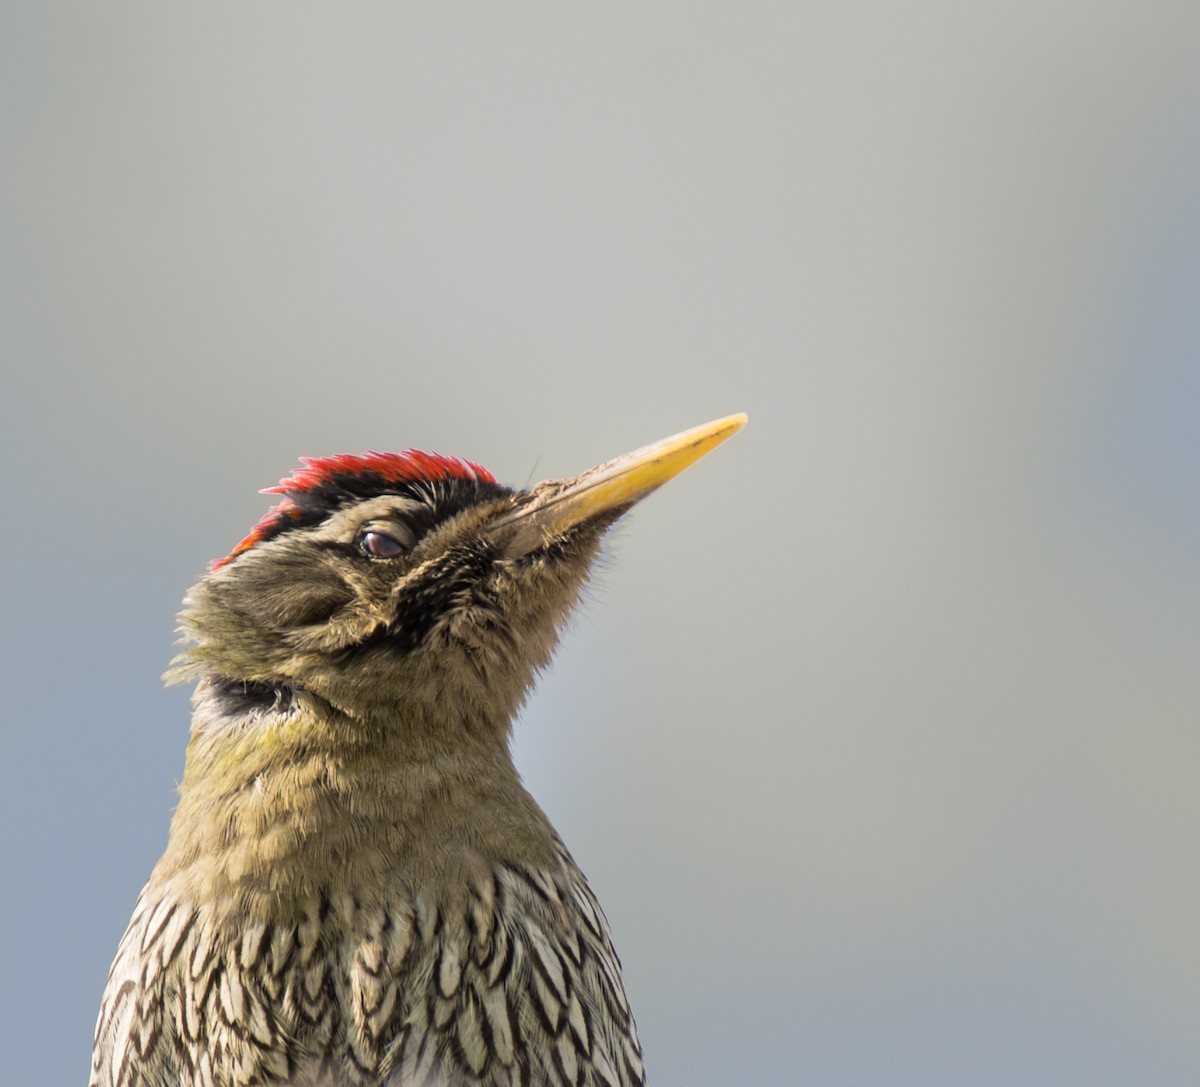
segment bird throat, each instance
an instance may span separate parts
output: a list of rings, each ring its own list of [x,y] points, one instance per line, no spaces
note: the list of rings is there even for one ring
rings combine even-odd
[[[520,784],[506,747],[493,734],[478,746],[440,743],[421,720],[383,722],[350,718],[306,690],[262,682],[223,682],[210,679],[197,692],[196,721],[168,846],[155,875],[170,882],[184,898],[206,901],[232,917],[247,910],[261,921],[285,915],[335,886],[369,888],[399,881],[415,887],[458,883],[466,875],[455,870],[490,857],[542,862],[544,835],[511,832],[544,822],[544,817]]]

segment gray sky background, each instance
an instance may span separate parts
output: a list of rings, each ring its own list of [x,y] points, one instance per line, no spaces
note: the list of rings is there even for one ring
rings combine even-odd
[[[208,560],[230,550],[270,501],[260,494],[303,455],[416,446],[473,457],[513,484],[571,472],[684,427],[744,409],[748,430],[639,509],[617,533],[604,571],[516,732],[521,771],[592,879],[616,932],[654,1083],[700,1085],[1177,1085],[1200,1083],[1200,728],[1200,63],[1200,7],[1193,2],[854,3],[553,5],[15,3],[0,13],[0,349],[3,365],[5,675],[0,760],[0,1081],[82,1084],[103,977],[138,890],[163,844],[187,733],[187,690],[160,688],[179,600]]]

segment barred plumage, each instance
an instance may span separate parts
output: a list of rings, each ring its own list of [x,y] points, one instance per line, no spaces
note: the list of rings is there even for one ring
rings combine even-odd
[[[642,1055],[607,923],[591,890],[561,843],[557,870],[499,867],[447,902],[395,895],[369,908],[334,890],[307,900],[291,915],[246,926],[214,918],[210,904],[189,902],[169,885],[145,887],[112,967],[97,1026],[91,1087],[248,1087],[255,1084],[454,1087],[540,1085],[631,1087],[645,1083]]]

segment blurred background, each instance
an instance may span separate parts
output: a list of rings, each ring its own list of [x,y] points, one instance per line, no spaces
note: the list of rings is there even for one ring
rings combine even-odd
[[[1200,1083],[1200,668],[1200,5],[1162,0],[562,5],[10,3],[0,12],[0,178],[4,659],[0,764],[0,1081],[82,1085],[103,978],[139,887],[163,846],[188,730],[188,690],[161,688],[179,599],[211,559],[228,552],[271,501],[260,494],[305,455],[418,446],[478,459],[512,484],[568,473],[709,418],[747,410],[747,431],[637,510],[617,532],[593,591],[515,733],[518,766],[594,883],[618,938],[654,1084],[1175,1085]]]

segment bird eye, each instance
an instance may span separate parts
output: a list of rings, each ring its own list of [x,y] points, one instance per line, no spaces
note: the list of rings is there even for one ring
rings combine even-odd
[[[371,530],[362,534],[358,541],[358,547],[363,554],[371,558],[380,559],[388,559],[397,557],[403,554],[406,549],[402,543],[390,536],[378,531]]]

